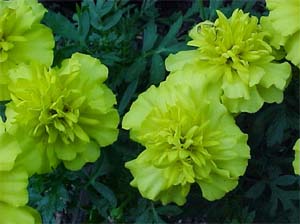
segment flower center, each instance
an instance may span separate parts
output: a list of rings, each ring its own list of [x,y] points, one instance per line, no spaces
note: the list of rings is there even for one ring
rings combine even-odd
[[[198,143],[196,137],[197,139],[197,132],[199,132],[199,126],[196,125],[189,129],[189,130],[186,134],[182,133],[182,130],[180,126],[179,125],[174,129],[170,128],[170,134],[167,139],[168,144],[170,145],[173,150],[191,150],[192,147],[191,147],[194,143]]]
[[[2,35],[0,32],[0,63],[6,61],[8,57],[8,55],[7,50],[8,52],[11,48],[15,47],[13,46],[15,45],[7,41],[6,40]]]
[[[7,9],[3,11],[5,12],[0,13],[2,14],[0,20],[0,63],[6,61],[8,57],[8,53],[7,52],[14,47],[14,44],[9,41],[5,34],[6,23],[8,22],[10,13],[11,11],[8,9]]]
[[[47,107],[47,106],[40,110],[38,118],[38,122],[35,126],[33,133],[34,136],[40,136],[44,133],[47,132],[48,143],[52,143],[56,141],[58,137],[65,143],[68,144],[71,142],[74,142],[76,136],[80,138],[81,140],[85,141],[89,141],[89,139],[84,131],[79,127],[78,122],[79,116],[80,114],[78,106],[80,106],[85,99],[85,97],[79,97],[74,101],[70,103],[65,100],[63,95],[54,102]]]

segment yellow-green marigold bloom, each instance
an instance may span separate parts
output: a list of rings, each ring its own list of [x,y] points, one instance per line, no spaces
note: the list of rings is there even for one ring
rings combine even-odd
[[[250,156],[247,141],[247,135],[242,133],[235,123],[233,118],[218,100],[218,86],[209,85],[204,77],[200,75],[197,66],[190,66],[178,71],[176,75],[171,76],[157,88],[152,86],[145,92],[139,95],[138,99],[133,103],[129,111],[124,117],[122,125],[124,129],[130,130],[130,137],[145,146],[145,150],[135,159],[126,163],[126,167],[130,170],[134,178],[130,185],[138,188],[143,197],[153,200],[159,200],[164,204],[174,202],[180,205],[185,203],[191,184],[196,183],[200,186],[203,197],[211,201],[222,197],[237,186],[239,176],[244,174]]]
[[[300,18],[300,0],[292,0],[284,1],[284,5],[281,0],[266,0],[267,7],[270,11],[268,16],[261,18],[265,29],[273,30],[272,35],[271,42],[274,46],[278,48],[278,45],[283,45],[287,53],[286,58],[294,64],[300,68],[300,22],[299,24]],[[272,25],[272,28],[267,27]]]
[[[293,148],[293,149],[295,152],[295,158],[293,162],[293,166],[295,174],[300,175],[300,139],[298,139],[295,144]]]
[[[218,19],[214,22],[206,21],[196,25],[191,31],[189,36],[193,39],[187,44],[198,48],[195,50],[179,52],[175,55],[170,55],[166,60],[166,66],[167,70],[174,72],[192,64],[197,65],[199,70],[212,82],[218,83],[222,89],[221,96],[222,103],[233,113],[244,112],[255,112],[261,108],[264,102],[270,103],[275,102],[280,103],[283,99],[283,91],[291,72],[290,65],[286,62],[281,64],[273,62],[274,58],[271,47],[265,40],[267,33],[262,30],[257,18],[237,9],[235,10],[230,18],[226,18],[220,11],[217,11]]]
[[[28,200],[28,194],[27,190],[28,180],[28,176],[27,172],[21,169],[12,169],[14,170],[6,171],[0,171],[0,202],[4,202],[13,206],[22,206],[26,204]]]
[[[42,223],[41,218],[38,212],[32,208],[27,206],[19,207],[12,206],[8,204],[4,203],[0,201],[0,210],[1,224],[40,224]]]
[[[113,106],[116,102],[115,96],[112,92],[103,82],[107,79],[108,69],[96,59],[84,54],[74,53],[71,58],[63,61],[61,67],[50,69],[39,64],[21,65],[10,71],[10,83],[9,88],[12,100],[7,106],[6,114],[8,119],[7,123],[7,132],[16,137],[24,156],[20,155],[17,160],[24,159],[23,163],[26,164],[33,157],[42,158],[42,167],[36,172],[41,173],[49,171],[52,167],[56,167],[60,161],[63,161],[65,167],[71,170],[79,170],[86,162],[93,162],[100,156],[100,148],[108,145],[112,143],[116,140],[118,133],[117,127],[119,120],[118,112]]]
[[[20,63],[26,63],[34,61],[50,66],[52,64],[53,56],[54,39],[50,29],[40,23],[41,20],[46,10],[37,0],[12,0],[8,1],[4,0],[0,0],[0,100],[5,100],[10,99],[9,93],[7,89],[8,79],[8,70],[14,67]]]

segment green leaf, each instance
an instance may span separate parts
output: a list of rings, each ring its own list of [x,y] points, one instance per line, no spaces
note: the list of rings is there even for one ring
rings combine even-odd
[[[85,0],[84,0],[82,4],[82,7],[87,7],[89,14],[91,22],[90,20],[90,22],[92,26],[96,29],[100,29],[103,27],[101,26],[103,25],[99,24],[100,16],[98,15],[98,11],[96,6],[94,2],[95,1]],[[102,2],[104,1],[97,1],[97,5]]]
[[[284,175],[279,177],[273,182],[277,185],[282,186],[286,186],[291,185],[297,181],[297,178],[295,176],[291,175]]]
[[[130,82],[136,79],[140,76],[140,74],[144,72],[146,66],[146,62],[147,62],[145,58],[141,57],[142,58],[139,58],[131,65],[130,66],[127,70],[127,76],[124,77],[126,81]]]
[[[78,44],[74,45],[76,44],[72,45],[66,46],[62,48],[57,50],[55,53],[54,61],[53,64],[54,66],[57,65],[64,59],[71,57],[72,54],[82,49],[81,48]]]
[[[90,19],[89,14],[85,9],[79,16],[79,34],[80,38],[79,36],[81,42],[83,43],[85,40],[88,34],[90,27]]]
[[[96,182],[92,183],[92,185],[98,193],[110,203],[113,208],[115,208],[117,205],[117,200],[115,196],[115,195],[112,190],[103,184],[99,182]]]
[[[56,35],[60,35],[61,37],[69,39],[74,41],[78,41],[79,39],[79,35],[73,23],[72,23],[65,17],[59,13],[55,13],[49,10],[44,17],[43,21],[47,26],[51,28]]]
[[[152,210],[151,208],[153,214],[152,218],[153,216],[153,221],[151,222],[156,223],[160,223],[164,224],[165,223],[164,220],[161,219],[159,215],[158,215],[156,210],[153,204],[151,204],[152,206],[151,205]]]
[[[182,15],[181,17],[180,15],[179,17],[175,23],[171,26],[168,32],[161,42],[159,48],[162,48],[168,45],[173,41],[175,40],[176,42],[176,35],[179,31],[182,25],[183,19]]]
[[[168,216],[176,216],[182,213],[182,209],[180,207],[173,205],[165,205],[167,206],[162,206],[156,209],[157,213],[161,215]]]
[[[151,49],[154,45],[156,41],[158,36],[157,31],[157,27],[153,20],[151,20],[146,26],[144,31],[143,40],[143,44],[142,51],[145,52]]]
[[[256,3],[256,1],[247,1],[243,4],[245,4],[243,12],[244,11],[245,12],[249,12],[250,10],[254,8],[254,6]]]
[[[5,106],[4,103],[3,105],[1,101],[0,106],[0,114],[1,118],[0,119],[2,119],[2,121],[5,121]]]
[[[55,223],[55,213],[60,212],[61,212],[67,207],[67,203],[69,200],[69,194],[67,190],[64,185],[60,182],[53,181],[53,182],[50,188],[43,189],[45,188],[45,186],[41,186],[42,189],[37,189],[40,191],[45,191],[46,194],[42,194],[41,192],[37,192],[36,189],[31,188],[29,192],[30,192],[30,197],[31,203],[33,202],[35,207],[40,211],[43,221],[43,223]],[[36,185],[33,187],[37,187]],[[42,185],[44,184],[43,182]]]
[[[210,14],[209,19],[210,21],[214,21],[216,17],[216,10],[221,9],[219,8],[223,5],[223,1],[219,1],[214,0],[210,1],[208,2],[210,2],[209,7],[209,12]]]
[[[109,13],[113,8],[115,1],[111,0],[106,1],[102,0],[98,0],[96,4],[96,9],[98,12],[99,17],[101,18]]]
[[[245,195],[246,197],[255,199],[259,197],[263,192],[265,189],[266,184],[264,182],[260,181],[255,184],[247,191]]]
[[[187,19],[197,13],[199,13],[201,5],[200,2],[201,0],[197,1],[194,1],[191,7],[188,9],[183,18],[186,20]]]
[[[119,104],[119,108],[118,110],[120,114],[123,114],[128,105],[132,98],[137,88],[138,81],[137,79],[135,80],[129,84],[125,92],[124,93],[122,98]]]
[[[292,199],[296,200],[298,199],[299,201],[299,192],[296,191],[298,195],[298,197],[294,198],[289,197],[288,191],[282,190],[278,188],[277,187],[276,193],[279,199],[283,206],[284,210],[294,209],[295,207],[294,203],[293,205]],[[293,193],[292,195],[294,195]]]
[[[152,61],[150,71],[150,83],[157,84],[161,82],[165,77],[165,73],[164,62],[162,58],[159,54],[154,54],[152,58]]]
[[[108,30],[117,24],[120,20],[123,14],[123,11],[119,10],[112,16],[108,17],[104,20],[104,22],[103,31],[107,31]]]
[[[247,210],[247,214],[245,218],[245,221],[242,223],[254,223],[254,220],[256,215],[256,211],[254,211],[248,212],[248,210]]]
[[[156,53],[162,53],[167,55],[173,53],[177,53],[179,51],[188,50],[193,48],[189,46],[187,46],[185,42],[179,42],[164,48],[160,48]]]
[[[135,222],[136,224],[143,223],[152,223],[152,215],[148,208],[147,210],[146,210],[140,215],[136,218]]]
[[[275,107],[273,111],[274,115],[272,122],[269,127],[266,133],[267,139],[267,144],[269,147],[278,144],[282,143],[282,142],[284,138],[285,130],[289,127],[289,123],[287,117],[287,115],[283,106],[279,105],[276,107]]]

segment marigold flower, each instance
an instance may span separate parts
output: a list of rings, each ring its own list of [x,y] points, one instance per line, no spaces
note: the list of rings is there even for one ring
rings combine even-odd
[[[9,89],[11,93],[12,100],[7,106],[6,114],[8,119],[7,131],[12,135],[16,137],[22,149],[22,153],[25,157],[25,162],[31,161],[26,156],[30,157],[34,155],[38,158],[43,158],[42,167],[37,172],[41,173],[49,171],[51,167],[56,167],[60,161],[63,161],[65,167],[71,170],[79,170],[86,162],[93,162],[100,156],[100,151],[99,147],[104,147],[112,143],[116,140],[118,133],[117,127],[119,120],[118,111],[112,107],[116,102],[115,97],[110,89],[103,83],[106,79],[108,74],[107,68],[96,59],[84,54],[74,53],[71,58],[63,61],[61,68],[48,69],[47,67],[37,64],[25,65],[21,65],[17,68],[10,71],[10,82]],[[29,136],[23,136],[25,132]],[[24,156],[19,156],[21,160]]]
[[[8,204],[1,202],[0,203],[0,211],[1,223],[6,224],[13,224],[17,223],[28,224],[41,224],[42,222],[41,218],[38,212],[32,208],[28,206],[18,207],[12,206]]]
[[[176,75],[171,76],[157,88],[152,86],[145,92],[139,95],[138,99],[133,103],[129,111],[124,117],[122,125],[124,129],[130,130],[130,137],[147,148],[135,159],[124,164],[131,172],[134,178],[130,185],[138,188],[143,197],[153,200],[161,200],[163,204],[174,202],[180,205],[184,204],[191,185],[196,182],[201,188],[203,197],[209,200],[215,200],[222,197],[237,186],[239,176],[244,174],[250,156],[247,144],[247,135],[242,133],[235,123],[234,119],[228,113],[225,107],[218,101],[218,87],[207,84],[206,79],[199,72],[197,66],[190,66],[178,71]]]
[[[0,0],[0,100],[6,100],[10,99],[9,92],[7,88],[8,80],[8,70],[20,63],[26,63],[34,61],[50,66],[52,64],[53,56],[54,39],[51,30],[44,25],[40,24],[41,19],[46,11],[44,7],[35,0],[12,0],[8,1],[4,0]]]
[[[287,62],[281,64],[273,62],[272,49],[270,45],[265,41],[266,34],[258,24],[258,20],[255,16],[250,17],[248,13],[243,13],[242,10],[235,10],[228,20],[219,10],[217,13],[219,18],[213,23],[209,21],[202,22],[194,27],[190,33],[191,40],[188,45],[199,47],[195,50],[179,52],[175,55],[170,55],[166,60],[166,69],[172,72],[195,63],[205,76],[212,82],[217,82],[222,90],[221,99],[224,105],[233,113],[244,112],[255,112],[260,109],[264,102],[272,103],[273,102],[281,102],[283,98],[283,92],[291,72],[291,68]]]
[[[273,31],[271,41],[275,48],[278,48],[278,46],[283,45],[287,53],[286,58],[294,64],[300,68],[300,25],[299,21],[300,17],[300,0],[293,0],[285,1],[283,5],[281,0],[266,0],[267,7],[270,11],[268,16],[262,18],[263,26],[267,29]],[[272,25],[272,28],[268,27]]]
[[[293,148],[293,149],[295,152],[295,158],[293,162],[293,166],[295,174],[300,175],[300,139],[298,139],[295,144]]]

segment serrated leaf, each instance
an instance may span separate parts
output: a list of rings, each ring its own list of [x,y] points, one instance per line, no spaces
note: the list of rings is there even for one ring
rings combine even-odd
[[[103,184],[99,182],[96,182],[92,183],[92,185],[98,193],[102,195],[102,197],[106,199],[111,205],[114,209],[117,205],[117,200],[114,193],[113,192],[113,191]]]
[[[135,219],[135,223],[137,224],[142,223],[152,223],[151,220],[151,214],[148,208],[147,210],[146,210],[140,215]]]
[[[266,138],[268,147],[275,145],[275,144],[279,144],[283,141],[286,128],[288,128],[288,121],[286,115],[286,114],[283,108],[278,108],[280,109],[276,109],[276,112],[274,111],[276,113],[266,133],[267,139]]]
[[[97,11],[100,11],[103,6],[103,5],[105,2],[105,0],[99,0],[95,2],[97,3],[96,4],[95,7]],[[85,0],[88,1],[89,3],[89,0]],[[108,2],[110,2],[109,0]]]
[[[123,78],[128,82],[130,82],[136,79],[140,76],[140,74],[144,72],[146,65],[146,59],[141,57],[142,58],[138,58],[127,70],[127,73],[125,77]]]
[[[114,5],[114,2],[116,1],[107,0],[109,1],[99,0],[98,0],[96,4],[96,8],[98,12],[98,14],[100,18],[104,16],[109,13],[112,9]]]
[[[104,21],[103,31],[107,31],[108,30],[117,24],[120,20],[123,14],[124,13],[120,10],[118,10],[115,14],[111,16],[106,18]]]
[[[158,36],[157,33],[157,27],[153,20],[151,20],[146,26],[144,31],[143,40],[143,44],[142,51],[145,52],[151,49],[154,45],[156,41]]]
[[[283,206],[284,210],[294,209],[293,208],[295,207],[292,201],[287,195],[288,195],[287,192],[278,188],[277,187],[276,194],[277,194],[279,199]]]
[[[159,48],[162,48],[166,46],[172,42],[174,40],[176,40],[176,35],[179,31],[182,25],[183,19],[182,15],[181,17],[180,15],[176,22],[172,25],[171,26],[168,32],[161,42],[159,46]]]
[[[260,181],[255,184],[247,191],[245,195],[246,197],[255,199],[259,197],[263,192],[265,188],[265,186],[266,186],[264,182]]]
[[[108,204],[106,199],[99,197],[100,196],[91,191],[88,191],[87,194],[89,198],[89,199],[96,208],[97,210],[101,215],[101,216],[106,217],[108,216],[110,208],[110,204],[109,203]]]
[[[118,110],[120,114],[123,114],[128,105],[132,98],[137,88],[138,80],[135,80],[129,84],[125,92],[124,93],[123,97],[122,97],[120,102],[119,104],[119,108]]]
[[[161,215],[170,216],[176,216],[182,213],[182,209],[180,207],[173,205],[165,205],[167,206],[162,206],[156,209],[157,213]]]
[[[83,7],[86,7],[89,13],[91,24],[93,26],[97,26],[99,17],[98,16],[95,3],[93,2],[95,1],[82,1],[84,2],[80,5]]]
[[[79,35],[73,23],[72,23],[65,17],[59,13],[55,13],[49,10],[45,15],[43,20],[46,25],[52,29],[55,34],[68,39],[76,41],[79,39]]]
[[[278,199],[274,190],[275,189],[270,188],[272,189],[271,198],[269,202],[270,208],[269,212],[271,216],[274,216],[278,206]]]
[[[152,205],[153,221],[151,222],[156,223],[158,223],[165,224],[165,223],[160,217],[157,213],[155,208],[153,204]]]
[[[244,8],[244,12],[249,12],[252,8],[253,10],[255,3],[256,5],[256,1],[247,1],[243,4],[245,4]]]
[[[230,8],[234,9],[239,8],[243,8],[243,7],[246,3],[246,1],[234,0],[233,0],[231,4],[231,7]],[[248,2],[253,2],[255,5],[255,1],[250,1]]]
[[[223,4],[223,1],[209,1],[209,10],[210,14],[209,19],[210,21],[214,21],[216,16],[216,10],[220,9]]]
[[[159,49],[158,53],[163,53],[169,55],[167,54],[176,53],[179,51],[193,49],[189,46],[187,46],[185,42],[178,42],[180,43],[176,43],[165,48],[163,48]]]
[[[297,178],[295,176],[289,175],[283,175],[285,176],[281,176],[277,178],[274,182],[276,185],[282,186],[286,186],[291,185],[297,181]]]
[[[152,58],[152,61],[150,71],[150,83],[157,84],[164,80],[165,76],[165,72],[164,63],[162,57],[158,54],[154,54]]]
[[[84,42],[88,34],[90,27],[90,19],[89,14],[85,9],[79,16],[79,36],[80,36],[79,38],[82,43]]]
[[[200,1],[194,1],[191,7],[188,9],[183,18],[186,19],[192,16],[197,13],[199,13],[201,5],[200,6]]]
[[[249,213],[249,211],[246,218],[244,222],[245,223],[253,223],[254,219],[255,219],[256,211],[252,211],[252,212]]]

